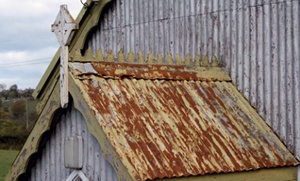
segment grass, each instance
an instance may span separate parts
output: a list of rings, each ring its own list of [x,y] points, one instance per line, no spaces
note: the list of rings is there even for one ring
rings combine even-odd
[[[19,151],[13,150],[0,150],[0,181],[3,181],[12,163],[17,155]]]

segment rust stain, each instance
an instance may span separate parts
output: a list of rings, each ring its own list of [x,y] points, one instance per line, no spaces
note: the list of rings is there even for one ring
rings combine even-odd
[[[119,64],[111,63],[92,63],[93,66],[97,72],[99,76],[101,76],[109,78],[123,78],[127,77],[141,79],[191,79],[193,80],[197,78],[196,72],[180,71],[178,70],[183,70],[184,66],[177,65],[173,66],[171,72],[170,70],[166,71],[167,66],[165,65],[148,65],[146,66],[142,64],[133,64],[117,63]]]
[[[205,80],[199,78],[195,72],[188,70],[183,66],[145,65],[134,65],[119,63],[93,63],[92,66],[94,71],[80,71],[81,69],[73,69],[73,74],[91,74],[86,80],[79,76],[78,86],[88,95],[87,102],[95,112],[107,137],[118,154],[120,159],[128,170],[130,175],[137,180],[141,180],[210,174],[215,173],[224,173],[274,167],[298,165],[298,161],[294,157],[247,101],[230,82]]]
[[[160,79],[169,80],[190,80],[213,81],[218,81],[230,78],[225,72],[218,69],[221,73],[219,75],[209,74],[209,68],[203,68],[203,70],[207,70],[200,76],[198,75],[199,71],[197,69],[189,67],[182,65],[162,65],[152,64],[154,65],[146,64],[135,64],[123,63],[105,62],[78,63],[69,63],[74,74],[79,77],[83,78],[90,77],[90,75],[96,75],[105,78],[121,79],[126,78],[132,78],[150,80],[162,80]]]

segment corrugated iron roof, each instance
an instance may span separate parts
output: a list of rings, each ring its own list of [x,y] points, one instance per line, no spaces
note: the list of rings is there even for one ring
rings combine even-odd
[[[220,78],[209,79],[201,77],[201,75],[209,74],[209,69],[203,74],[187,70],[173,66],[168,66],[164,68],[149,65],[143,66],[138,64],[140,72],[135,69],[130,69],[131,65],[121,64],[97,63],[69,63],[75,82],[81,90],[86,100],[94,112],[108,139],[112,144],[124,165],[128,170],[130,175],[137,180],[198,175],[203,175],[211,173],[224,173],[274,167],[295,165],[299,163],[255,110],[230,81]],[[150,70],[155,69],[155,74]]]

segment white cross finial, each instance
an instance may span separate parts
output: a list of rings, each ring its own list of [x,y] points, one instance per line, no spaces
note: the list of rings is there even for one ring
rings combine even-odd
[[[57,38],[60,45],[60,96],[61,104],[62,108],[66,108],[68,105],[68,52],[69,54],[68,46],[72,39],[74,34],[74,30],[78,29],[78,26],[73,18],[70,14],[67,8],[67,5],[60,5],[60,10],[58,14],[54,23],[51,28],[52,32],[54,32]]]

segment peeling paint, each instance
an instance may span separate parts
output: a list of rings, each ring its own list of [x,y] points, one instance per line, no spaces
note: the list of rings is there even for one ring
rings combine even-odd
[[[118,64],[110,62],[101,62],[81,63],[76,62],[68,64],[74,75],[81,79],[90,79],[91,75],[95,75],[100,76],[106,78],[121,79],[128,78],[158,80],[190,80],[213,81],[229,81],[231,80],[229,76],[222,68],[218,67],[202,68],[204,67],[193,68],[189,68],[183,65],[150,65],[140,64],[118,63]]]
[[[199,78],[195,72],[184,67],[152,65],[114,63],[102,62],[92,62],[92,66],[97,73],[90,74],[89,79],[81,80],[78,76],[90,72],[85,72],[76,68],[84,66],[84,63],[72,64],[72,73],[77,75],[77,86],[87,94],[86,101],[97,116],[98,121],[109,140],[132,178],[140,180],[198,175],[204,175],[214,173],[225,173],[265,168],[297,165],[298,161],[294,157],[255,110],[231,82],[222,80],[214,81]],[[210,69],[204,70],[209,73]]]

